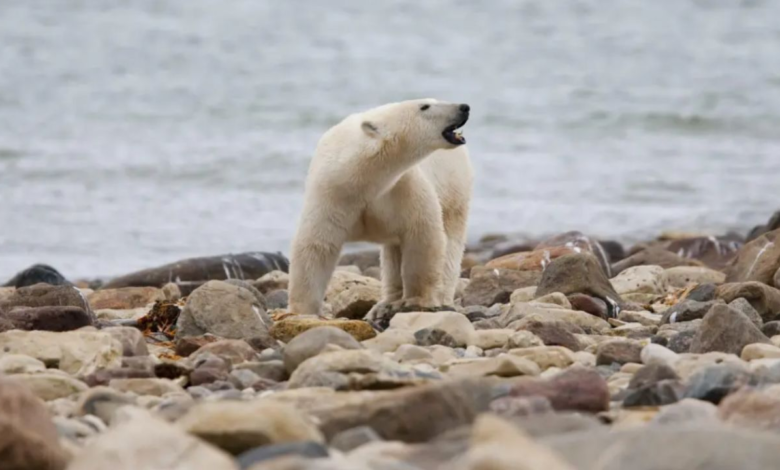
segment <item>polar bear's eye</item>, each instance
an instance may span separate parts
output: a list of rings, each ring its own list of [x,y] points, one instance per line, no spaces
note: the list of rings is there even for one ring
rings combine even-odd
[[[422,104],[420,108],[421,111],[424,111],[430,108],[430,105],[428,104]]]

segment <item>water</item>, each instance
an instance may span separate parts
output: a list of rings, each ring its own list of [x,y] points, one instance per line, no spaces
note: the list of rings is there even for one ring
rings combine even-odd
[[[169,3],[153,0],[0,0],[0,281],[34,262],[51,263],[70,278],[114,275],[187,257],[250,250],[287,251],[302,201],[303,181],[310,156],[320,134],[348,113],[392,101],[426,96],[469,103],[474,111],[466,130],[477,176],[470,227],[471,238],[490,232],[519,232],[534,236],[571,229],[630,242],[670,229],[718,232],[749,229],[780,206],[780,2],[771,0],[713,1],[668,0],[562,1],[535,0],[363,2],[353,1],[189,0]]]

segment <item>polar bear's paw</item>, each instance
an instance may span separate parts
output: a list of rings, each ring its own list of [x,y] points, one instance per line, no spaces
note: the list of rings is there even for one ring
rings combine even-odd
[[[365,319],[374,325],[378,329],[383,330],[388,328],[391,319],[398,313],[411,312],[426,312],[449,311],[455,311],[454,307],[450,306],[433,304],[429,302],[424,302],[418,298],[411,298],[390,302],[380,302],[374,305],[365,317]]]

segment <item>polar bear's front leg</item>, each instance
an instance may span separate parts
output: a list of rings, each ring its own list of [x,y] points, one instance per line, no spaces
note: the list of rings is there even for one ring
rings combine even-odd
[[[304,217],[293,242],[290,261],[289,304],[288,311],[295,314],[314,315],[321,315],[321,309],[327,287],[334,271],[343,245],[347,237],[346,224],[334,224],[334,217],[328,218],[323,210],[315,215]]]
[[[382,286],[382,303],[388,303],[401,300],[403,296],[403,285],[401,268],[402,266],[402,254],[400,245],[384,245],[381,252]]]
[[[406,306],[429,308],[439,307],[442,278],[442,268],[444,263],[445,249],[447,243],[442,224],[441,215],[434,211],[429,213],[425,220],[418,219],[414,225],[407,230],[402,239],[402,254],[403,302]]]

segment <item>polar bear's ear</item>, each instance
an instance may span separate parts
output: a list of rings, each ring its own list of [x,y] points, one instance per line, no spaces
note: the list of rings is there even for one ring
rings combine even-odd
[[[370,137],[377,139],[381,139],[382,137],[378,127],[373,123],[369,121],[362,121],[361,127],[364,133]]]

